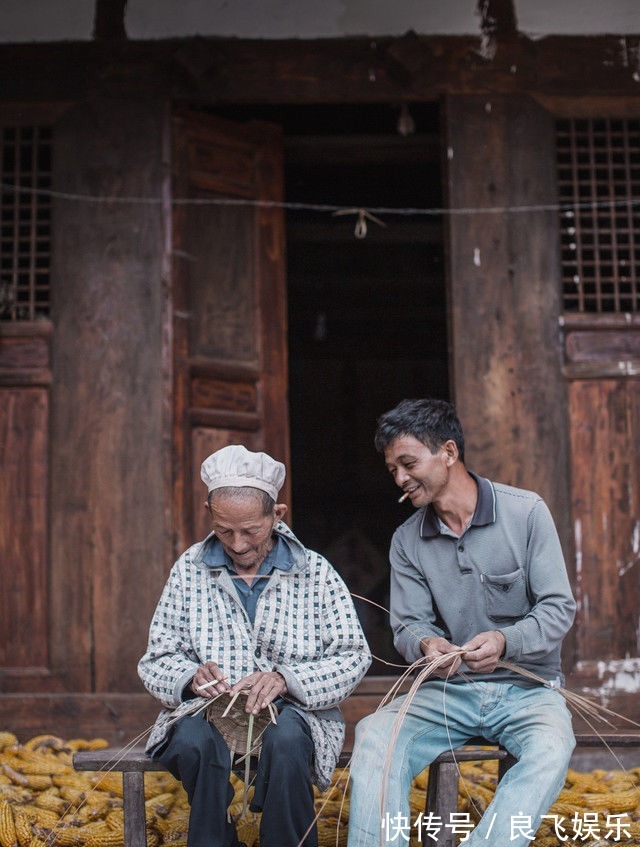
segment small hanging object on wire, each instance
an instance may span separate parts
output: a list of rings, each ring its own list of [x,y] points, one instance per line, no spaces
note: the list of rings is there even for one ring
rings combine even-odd
[[[332,216],[337,216],[354,214],[358,216],[356,221],[354,233],[355,237],[360,240],[365,238],[367,234],[367,218],[380,226],[386,229],[386,224],[378,218],[362,208],[352,208],[335,211]]]

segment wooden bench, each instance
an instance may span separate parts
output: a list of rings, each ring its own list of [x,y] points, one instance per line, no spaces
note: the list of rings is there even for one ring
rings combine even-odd
[[[74,768],[79,771],[112,772],[121,772],[123,776],[124,847],[147,847],[145,812],[144,772],[165,771],[166,767],[149,757],[141,747],[135,747],[124,752],[117,748],[107,748],[95,751],[81,751],[74,754],[73,759]],[[337,767],[348,767],[351,754],[345,751],[340,757]]]
[[[73,766],[80,771],[106,771],[123,772],[124,840],[125,847],[146,847],[145,801],[144,792],[144,773],[150,771],[165,771],[164,767],[146,755],[141,748],[133,748],[124,753],[118,748],[108,748],[96,751],[85,751],[74,753]],[[425,805],[426,814],[432,813],[435,819],[445,822],[451,820],[451,814],[457,811],[458,797],[458,763],[466,761],[477,761],[497,759],[499,763],[498,779],[517,761],[507,750],[480,739],[474,739],[463,747],[442,753],[430,766]],[[604,743],[613,748],[640,748],[640,733],[624,734],[603,733],[599,736],[592,733],[576,733],[576,743],[578,747],[601,747]],[[435,840],[428,840],[432,847],[455,847],[455,835],[452,829],[443,826]],[[346,752],[341,755],[338,766],[343,768],[349,764],[350,753]]]
[[[435,820],[445,822],[451,821],[451,815],[457,811],[458,801],[459,762],[498,759],[498,781],[518,760],[505,749],[480,738],[472,739],[463,746],[454,751],[448,750],[436,758],[429,768],[425,806],[425,815],[433,814]],[[615,733],[581,733],[575,732],[576,747],[607,748],[640,748],[640,733],[623,734]],[[456,847],[456,835],[452,828],[442,827],[435,837],[428,840],[431,847]]]

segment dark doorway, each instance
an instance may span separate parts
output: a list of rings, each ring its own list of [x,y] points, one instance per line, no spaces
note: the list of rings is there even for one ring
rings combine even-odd
[[[424,212],[442,208],[442,146],[437,103],[420,103],[408,107],[414,131],[399,133],[401,109],[393,104],[290,106],[231,106],[212,109],[217,115],[239,121],[265,121],[282,127],[284,143],[289,337],[289,395],[293,529],[307,546],[324,554],[338,569],[352,592],[367,599],[355,602],[373,653],[383,661],[374,661],[370,674],[398,673],[384,662],[402,661],[393,649],[388,615],[373,604],[388,608],[388,549],[393,530],[410,515],[411,506],[397,504],[398,492],[372,444],[377,417],[405,397],[435,396],[449,399],[447,315],[442,216]],[[366,238],[355,238],[356,214],[334,216],[331,210],[310,207],[325,206],[368,210],[385,223],[383,227],[368,219]],[[384,209],[403,210],[401,215],[377,210]]]
[[[441,216],[418,213],[388,214],[373,211],[387,225],[383,227],[368,219],[366,238],[355,238],[356,215],[340,215],[303,208],[287,210],[287,277],[289,308],[290,427],[294,528],[307,545],[329,557],[353,591],[382,606],[388,607],[388,547],[393,530],[410,514],[411,506],[397,504],[398,493],[372,442],[377,417],[403,398],[426,396],[449,397],[445,272]],[[436,104],[421,104],[410,107],[416,130],[405,137],[397,132],[399,110],[389,105],[296,108],[295,120],[278,117],[284,127],[286,201],[303,205],[332,204],[346,208],[423,210],[442,208],[441,145]],[[388,616],[366,601],[355,600],[374,655],[391,662],[399,660],[392,646]],[[398,672],[380,662],[374,662],[371,673]]]

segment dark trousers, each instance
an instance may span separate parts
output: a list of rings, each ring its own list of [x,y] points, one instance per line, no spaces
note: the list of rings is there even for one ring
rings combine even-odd
[[[312,823],[315,817],[311,770],[314,749],[308,725],[301,715],[286,704],[278,716],[278,723],[267,728],[262,738],[262,748],[258,765],[251,811],[262,811],[260,827],[260,847],[317,847],[317,829]],[[229,780],[231,769],[230,752],[221,735],[202,715],[185,717],[176,722],[167,741],[154,755],[183,785],[191,803],[187,847],[234,847],[238,844],[234,824],[228,821],[227,809],[235,794]]]

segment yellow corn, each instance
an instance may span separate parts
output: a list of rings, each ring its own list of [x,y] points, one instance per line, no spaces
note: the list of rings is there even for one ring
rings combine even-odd
[[[109,743],[106,739],[102,738],[95,738],[90,740],[89,740],[87,749],[92,750],[106,749],[109,745]]]
[[[28,847],[33,835],[31,823],[27,816],[21,810],[19,806],[13,809],[16,835],[20,847]]]
[[[7,747],[14,746],[18,744],[18,739],[13,733],[6,731],[0,731],[0,750],[3,750]]]
[[[124,834],[106,829],[99,833],[89,835],[83,843],[88,847],[123,847],[124,843]]]
[[[82,791],[89,791],[93,788],[96,781],[96,775],[91,773],[83,774],[72,772],[54,775],[52,778],[54,785],[60,788],[67,787]]]
[[[634,790],[615,794],[588,794],[584,795],[584,807],[594,811],[608,811],[612,813],[628,812],[635,809],[638,804],[638,794]]]
[[[16,812],[18,811],[29,820],[32,824],[46,828],[52,828],[58,825],[60,821],[60,815],[55,812],[45,809],[35,805],[27,804],[16,807]]]
[[[82,805],[86,802],[89,791],[83,791],[67,786],[63,786],[59,788],[59,795],[73,807],[76,808]]]
[[[79,847],[85,843],[85,836],[83,833],[83,827],[60,825],[52,830],[51,836],[47,838],[47,843],[56,845],[56,847]]]
[[[186,817],[182,822],[178,822],[160,818],[153,824],[153,828],[157,830],[162,836],[163,842],[174,841],[179,838],[186,837],[188,826],[188,821]]]
[[[34,801],[36,806],[61,814],[68,808],[69,804],[59,794],[57,788],[50,788],[50,789],[40,792]]]
[[[70,764],[55,756],[36,752],[22,748],[15,752],[16,763],[22,773],[29,774],[45,774],[49,775],[60,774],[72,774],[73,770]]]
[[[16,832],[16,828],[15,819],[13,815],[13,807],[4,799],[0,798],[0,844],[3,847],[15,847],[18,843],[18,836]]]
[[[56,752],[68,752],[70,748],[65,743],[62,739],[57,736],[48,734],[33,737],[24,743],[23,748],[29,751],[40,750],[52,750]]]
[[[4,799],[0,797],[0,843],[1,847],[16,847],[18,842],[13,811],[12,806]]]
[[[95,750],[108,748],[109,742],[102,738],[97,738],[89,740],[81,738],[77,738],[66,741],[66,747],[75,752],[83,750]]]
[[[175,800],[174,794],[170,793],[165,793],[152,798],[145,802],[145,817],[154,817],[158,816],[165,817],[167,816]]]
[[[98,775],[95,783],[95,787],[100,790],[105,792],[109,792],[121,797],[123,796],[123,779],[121,773],[105,772]]]
[[[20,772],[13,767],[5,760],[0,762],[0,767],[2,771],[14,783],[26,787],[28,782],[26,777]]]
[[[121,809],[114,809],[108,813],[105,819],[105,822],[108,828],[117,831],[124,831],[124,811]]]

